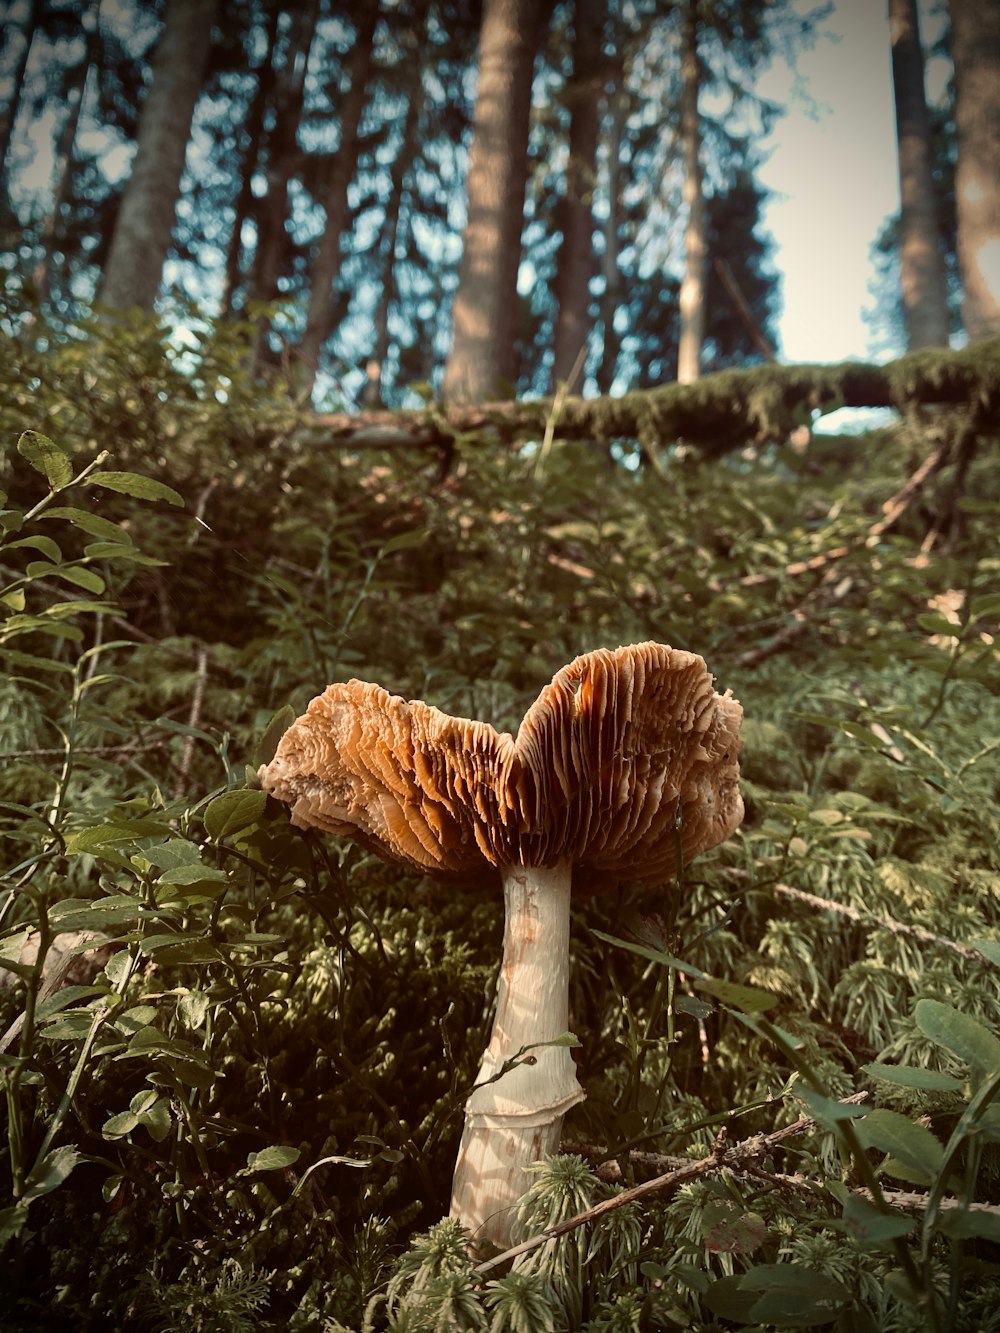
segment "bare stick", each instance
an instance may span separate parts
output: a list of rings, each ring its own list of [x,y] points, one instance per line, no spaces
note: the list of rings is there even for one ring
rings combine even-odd
[[[950,951],[968,960],[980,963],[993,961],[973,946],[959,943],[938,935],[920,926],[897,921],[893,918],[863,911],[855,907],[833,901],[780,882],[773,882],[753,886],[805,904],[818,910],[834,913],[858,924],[873,928],[884,929],[892,933],[913,938],[921,942]],[[726,871],[730,878],[745,880],[750,878],[748,872],[734,868]]]
[[[927,480],[948,462],[949,446],[947,441],[928,455],[897,492],[882,504],[883,517],[870,527],[864,537],[806,560],[796,561],[775,572],[747,575],[738,581],[741,586],[755,586],[777,579],[821,570],[837,562],[861,547],[873,547],[890,528],[899,520],[919,494]]]
[[[648,1195],[671,1191],[683,1184],[723,1169],[738,1171],[765,1157],[773,1148],[788,1138],[806,1132],[814,1127],[816,1122],[812,1117],[803,1117],[793,1123],[768,1134],[757,1134],[728,1148],[724,1129],[717,1138],[709,1155],[635,1186],[545,1230],[537,1235],[476,1266],[475,1273],[485,1274],[515,1258],[539,1248],[548,1241],[583,1226]],[[840,1100],[845,1104],[858,1104],[868,1099],[868,1092],[861,1092]]]
[[[198,727],[207,683],[208,665],[208,650],[204,644],[199,644],[197,656],[197,671],[188,724],[192,730]],[[174,799],[183,797],[194,752],[195,737],[189,734],[185,739],[178,775],[174,790]]]

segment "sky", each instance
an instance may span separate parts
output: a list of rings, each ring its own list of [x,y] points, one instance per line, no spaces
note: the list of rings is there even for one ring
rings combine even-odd
[[[862,314],[874,302],[868,288],[872,275],[871,247],[886,217],[897,210],[899,198],[887,12],[884,0],[836,0],[833,13],[823,26],[831,33],[797,58],[797,72],[808,98],[794,96],[792,71],[777,64],[761,81],[759,89],[789,109],[776,123],[766,147],[772,150],[759,178],[774,194],[763,219],[776,243],[774,262],[783,280],[784,311],[779,323],[781,360],[826,362],[868,356],[873,335]],[[810,9],[812,4],[796,1],[796,9]]]

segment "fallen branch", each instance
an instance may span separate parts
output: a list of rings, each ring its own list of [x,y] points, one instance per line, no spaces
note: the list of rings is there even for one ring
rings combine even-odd
[[[808,572],[816,572],[839,561],[856,550],[875,547],[884,534],[896,524],[922,490],[925,482],[947,463],[950,451],[947,440],[930,454],[911,475],[903,486],[882,505],[883,517],[870,527],[864,536],[855,541],[808,559],[794,562],[777,571],[748,575],[738,581],[741,587],[755,586],[788,576],[794,577]]]
[[[938,935],[920,926],[902,922],[812,894],[808,892],[780,882],[750,885],[763,891],[769,891],[819,910],[839,915],[857,924],[888,931],[895,934],[912,938],[929,945],[947,950],[970,961],[992,963],[991,959],[973,946],[960,943]],[[749,872],[734,868],[727,870],[728,877],[739,880],[751,879]]]
[[[820,614],[845,597],[854,585],[854,580],[848,577],[838,577],[839,570],[832,568],[826,570],[819,585],[789,613],[789,621],[784,628],[771,638],[735,657],[735,665],[742,667],[754,666],[783,650],[803,634],[811,625],[815,625]]]
[[[617,1184],[623,1179],[620,1164],[616,1157],[609,1157],[607,1150],[594,1145],[572,1144],[563,1146],[561,1151],[578,1155],[595,1162],[595,1174],[606,1183]],[[651,1169],[663,1172],[676,1170],[687,1164],[688,1159],[633,1150],[627,1153],[629,1163],[644,1169]],[[882,1198],[889,1205],[904,1211],[919,1212],[926,1210],[931,1195],[922,1192],[882,1189]],[[763,1178],[780,1186],[799,1190],[815,1196],[819,1183],[801,1174],[766,1173]],[[1000,1205],[971,1202],[967,1205],[970,1211],[1000,1215]],[[962,1200],[951,1196],[944,1196],[937,1205],[945,1211],[965,1206]],[[863,1187],[855,1187],[851,1192],[872,1202],[872,1194]]]
[[[890,407],[902,411],[931,403],[975,410],[980,421],[1000,422],[1000,337],[956,351],[935,349],[911,353],[883,366],[851,361],[836,365],[766,365],[716,372],[692,384],[669,384],[616,397],[566,397],[559,403],[558,438],[608,443],[626,438],[651,447],[684,439],[711,457],[719,457],[752,442],[783,440],[816,412],[828,412],[840,407]],[[462,435],[474,433],[488,440],[542,439],[553,415],[553,398],[470,405],[435,406],[422,410],[316,414],[303,421],[304,428],[315,428],[312,444],[355,448],[448,448]]]
[[[767,1134],[756,1134],[729,1148],[724,1129],[716,1139],[709,1155],[646,1181],[544,1230],[527,1240],[476,1266],[475,1273],[482,1275],[565,1234],[649,1195],[671,1191],[688,1182],[726,1169],[738,1172],[765,1157],[777,1146],[787,1139],[811,1130],[817,1122],[811,1117],[802,1117],[791,1124]],[[861,1092],[842,1099],[843,1104],[858,1104],[868,1099],[868,1093]]]

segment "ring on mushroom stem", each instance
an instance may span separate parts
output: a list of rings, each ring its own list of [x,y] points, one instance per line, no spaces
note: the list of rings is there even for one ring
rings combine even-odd
[[[409,702],[360,680],[330,686],[284,734],[272,762],[259,770],[263,789],[290,806],[292,823],[353,838],[379,855],[433,876],[482,882],[484,868],[496,870],[506,899],[503,955],[492,1034],[466,1110],[450,1209],[467,1226],[474,1240],[507,1247],[517,1202],[530,1185],[529,1165],[558,1148],[563,1116],[584,1097],[567,1043],[570,894],[603,892],[625,879],[662,884],[693,857],[731,836],[743,818],[738,762],[742,708],[730,693],[718,695],[702,657],[655,642],[587,653],[560,670],[527,712],[515,738],[482,722],[450,717],[420,701]]]

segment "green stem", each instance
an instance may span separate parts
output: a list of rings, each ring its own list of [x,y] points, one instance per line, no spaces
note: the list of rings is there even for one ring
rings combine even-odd
[[[29,1172],[25,1170],[24,1151],[24,1109],[21,1094],[22,1076],[30,1064],[34,1050],[38,996],[43,977],[44,963],[53,938],[49,925],[45,898],[41,897],[39,901],[38,947],[35,963],[27,987],[23,1022],[20,1035],[18,1059],[7,1079],[7,1095],[9,1110],[8,1141],[11,1153],[12,1185],[13,1197],[17,1200],[22,1197]]]
[[[52,490],[30,510],[23,515],[22,522],[22,528],[43,513],[61,493],[81,483],[95,471],[99,469],[110,456],[110,451],[105,450],[100,453],[79,473],[63,486]]]
[[[69,1111],[88,1061],[99,1031],[112,1011],[118,1004],[109,996],[98,1005],[66,1088],[62,1096],[58,1107],[51,1121],[36,1158],[36,1164],[41,1162],[49,1150]]]

